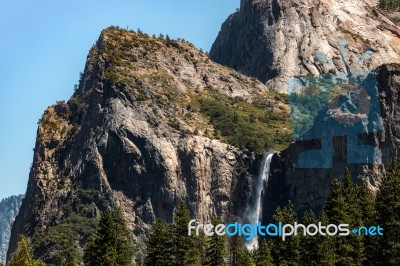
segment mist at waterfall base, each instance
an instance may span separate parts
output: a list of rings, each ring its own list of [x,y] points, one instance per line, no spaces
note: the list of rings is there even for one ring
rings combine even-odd
[[[265,190],[268,184],[269,173],[270,171],[270,166],[274,153],[269,152],[265,152],[262,161],[259,173],[256,180],[252,186],[253,190],[251,198],[246,211],[244,219],[246,223],[252,224],[256,224],[261,221],[262,215],[262,199],[264,194],[264,190]],[[251,250],[258,248],[258,237],[256,236],[251,239],[250,241],[246,241],[246,247]]]

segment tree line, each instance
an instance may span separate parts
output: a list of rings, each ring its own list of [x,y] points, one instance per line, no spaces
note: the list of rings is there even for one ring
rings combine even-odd
[[[243,238],[238,236],[230,237],[214,235],[210,237],[203,235],[188,235],[188,226],[191,216],[186,204],[182,203],[176,208],[172,224],[157,218],[149,235],[144,259],[134,259],[135,244],[120,208],[102,214],[96,232],[87,242],[83,251],[83,261],[76,261],[71,256],[65,259],[63,265],[113,266],[120,265],[125,266],[134,265],[157,266],[226,266],[312,265],[400,265],[400,160],[392,163],[385,175],[375,196],[371,192],[367,185],[354,183],[351,176],[347,170],[341,182],[335,179],[331,184],[331,191],[324,208],[317,215],[310,210],[298,217],[291,202],[284,206],[277,208],[273,216],[272,223],[289,223],[300,222],[305,225],[322,223],[323,225],[344,223],[350,225],[349,229],[361,226],[381,226],[384,231],[383,236],[365,236],[351,233],[347,236],[305,236],[301,234],[289,237],[284,241],[279,237],[272,237],[262,240],[258,249],[253,251],[247,249]],[[9,266],[42,266],[46,265],[43,261],[35,258],[28,238],[21,237],[16,250],[9,261]],[[215,219],[212,223],[216,225],[221,223],[221,219]]]
[[[133,239],[132,234],[128,228],[121,208],[118,207],[113,210],[102,213],[96,232],[90,237],[83,249],[83,260],[78,252],[71,244],[69,251],[65,246],[63,251],[62,261],[58,261],[56,265],[69,266],[81,265],[92,266],[131,266],[136,265],[133,257],[135,245]],[[44,266],[48,265],[43,260],[35,258],[32,246],[29,239],[21,235],[16,250],[12,255],[7,265],[12,266]]]
[[[147,256],[144,262],[146,266],[154,265],[159,266],[175,265],[238,266],[302,265],[400,265],[400,160],[391,164],[390,168],[386,173],[375,197],[367,185],[354,183],[348,170],[341,181],[335,179],[331,184],[331,192],[322,211],[316,214],[310,210],[298,217],[291,202],[284,206],[278,207],[274,214],[271,222],[275,224],[279,222],[291,224],[299,222],[305,225],[322,223],[322,225],[335,224],[349,224],[350,230],[362,226],[369,227],[378,225],[384,229],[383,236],[368,236],[351,233],[347,236],[305,236],[301,234],[289,237],[284,241],[279,237],[271,237],[262,241],[259,249],[251,252],[245,247],[244,239],[238,236],[226,238],[215,234],[211,237],[199,236],[188,236],[187,227],[190,220],[189,210],[182,203],[175,215],[175,220],[173,224],[169,224],[161,220],[157,220],[147,244]],[[214,220],[213,225],[219,224],[220,220]]]

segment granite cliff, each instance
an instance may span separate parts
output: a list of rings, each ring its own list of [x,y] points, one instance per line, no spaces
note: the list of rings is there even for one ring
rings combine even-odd
[[[215,61],[233,68],[247,75],[256,77],[267,85],[270,89],[288,94],[294,142],[286,149],[275,155],[271,163],[269,185],[264,194],[263,204],[264,221],[268,221],[275,208],[291,199],[298,213],[308,209],[320,210],[329,194],[329,186],[332,179],[341,177],[347,168],[357,182],[366,182],[375,193],[381,177],[390,161],[397,156],[399,144],[398,140],[399,130],[395,125],[398,118],[398,65],[389,63],[399,63],[400,49],[398,21],[395,16],[379,8],[378,1],[317,1],[242,0],[240,9],[226,20],[210,52],[211,58]],[[338,89],[347,93],[359,93],[359,86],[369,87],[367,98],[372,102],[367,117],[351,125],[334,117],[330,108],[333,92]],[[301,97],[309,108],[299,108],[298,104]],[[318,109],[313,117],[308,109]],[[356,98],[352,103],[358,105]],[[364,148],[358,144],[365,144]]]
[[[231,67],[247,75],[256,77],[276,91],[287,92],[286,83],[288,79],[298,76],[311,75],[315,76],[333,72],[349,72],[351,67],[354,72],[361,69],[374,69],[383,64],[399,62],[400,56],[400,28],[386,14],[377,7],[378,1],[363,0],[359,1],[337,0],[328,1],[316,0],[242,0],[240,10],[230,16],[222,26],[221,30],[210,52],[210,56],[214,61]],[[345,46],[347,50],[344,61],[341,51],[341,40],[346,40]],[[357,63],[361,55],[371,52],[372,56],[363,62]]]
[[[342,175],[345,168],[349,168],[355,180],[365,181],[374,192],[387,163],[397,155],[399,144],[398,112],[399,66],[391,63],[400,60],[400,32],[397,26],[378,9],[373,1],[316,1],[243,0],[239,11],[228,18],[210,52],[210,57],[186,42],[156,38],[112,27],[104,30],[89,53],[85,69],[71,99],[49,107],[40,120],[26,196],[12,231],[9,255],[15,247],[18,234],[25,234],[33,239],[36,254],[48,262],[57,264],[56,253],[65,235],[75,235],[70,244],[79,248],[83,246],[100,212],[116,205],[122,206],[131,229],[139,240],[144,239],[156,217],[171,221],[173,212],[179,202],[186,201],[194,218],[203,223],[216,215],[226,220],[244,217],[248,204],[255,204],[255,185],[264,151],[282,151],[273,156],[270,168],[269,185],[262,198],[263,219],[267,220],[276,206],[292,200],[297,211],[321,208],[329,192],[329,181]],[[374,101],[369,113],[371,120],[357,113],[360,119],[355,125],[330,124],[336,113],[325,106],[308,116],[313,118],[302,121],[306,129],[292,141],[293,121],[299,117],[300,109],[293,109],[291,95],[278,93],[287,91],[288,81],[322,77],[316,84],[321,88],[326,82],[342,90],[364,86],[364,81],[355,79],[354,73],[364,73],[366,81],[373,75],[374,81],[371,91]],[[299,167],[299,156],[306,150],[320,150],[323,144],[312,132],[327,132],[330,139],[329,154],[317,158],[331,158],[331,166],[322,161],[322,167]],[[380,151],[369,156],[368,149],[348,154],[348,146],[358,142],[374,147],[373,151]],[[314,100],[320,96],[311,85],[311,91],[303,90],[300,95]],[[359,157],[368,163],[348,163]],[[353,133],[351,142],[347,140],[346,129]],[[335,101],[321,91],[328,104]],[[347,76],[349,84],[337,82]]]
[[[356,134],[358,144],[366,144],[375,149],[377,155],[370,157],[370,163],[348,163],[352,152],[359,158],[367,157],[362,153],[363,145],[351,151],[348,143],[349,136],[332,134],[332,150],[325,154],[325,158],[332,158],[332,167],[323,168],[305,168],[299,167],[299,157],[306,151],[324,151],[323,141],[316,139],[293,142],[288,149],[283,150],[280,154],[276,154],[272,160],[269,185],[263,199],[264,212],[266,221],[277,206],[286,204],[287,200],[291,200],[299,213],[309,209],[320,210],[324,204],[330,190],[330,182],[335,178],[342,177],[345,170],[348,169],[356,182],[365,182],[374,194],[377,190],[382,174],[394,158],[398,158],[400,147],[399,109],[400,105],[399,93],[400,89],[400,64],[391,64],[381,66],[376,69],[377,87],[379,95],[379,114],[381,118],[381,128],[377,131],[364,131]],[[315,127],[321,132],[329,132],[333,125],[325,119],[319,119]],[[321,113],[326,119],[326,112]]]
[[[46,110],[39,123],[32,168],[30,173],[26,196],[13,228],[10,254],[15,246],[18,234],[23,234],[33,238],[36,254],[51,263],[58,263],[54,257],[57,244],[53,242],[60,236],[84,231],[85,225],[94,223],[100,212],[116,205],[123,207],[130,227],[138,238],[143,238],[156,217],[171,221],[174,209],[180,201],[187,201],[193,216],[199,221],[207,221],[216,216],[231,220],[244,213],[247,201],[251,196],[251,185],[257,173],[264,149],[283,149],[290,141],[287,96],[272,92],[262,83],[213,62],[203,53],[187,42],[159,39],[112,27],[103,31],[98,41],[89,52],[85,69],[75,93],[68,102],[59,102]],[[82,246],[86,240],[89,232],[79,233],[73,245]],[[73,229],[67,226],[65,221],[74,224]]]

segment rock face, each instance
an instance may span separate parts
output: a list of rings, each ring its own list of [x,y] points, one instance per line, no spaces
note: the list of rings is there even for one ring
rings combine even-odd
[[[329,183],[334,178],[341,178],[346,167],[359,182],[363,178],[372,191],[376,190],[385,167],[397,156],[399,144],[398,112],[398,65],[389,64],[400,62],[400,28],[396,25],[395,18],[377,8],[378,1],[318,0],[242,0],[240,9],[226,20],[210,52],[210,56],[214,61],[231,67],[247,75],[256,77],[273,90],[290,94],[297,91],[306,96],[315,95],[306,101],[318,95],[312,90],[295,91],[293,84],[302,82],[309,77],[326,81],[335,77],[353,77],[363,73],[374,75],[377,94],[375,110],[369,114],[378,118],[373,121],[363,121],[354,125],[332,122],[329,107],[318,111],[312,127],[302,135],[294,136],[295,142],[272,159],[270,180],[263,202],[266,223],[277,205],[285,205],[289,199],[294,203],[296,210],[300,212],[311,208],[315,210],[320,210],[329,194]],[[295,134],[293,119],[296,115],[304,117],[308,115],[293,105],[289,95],[289,104],[291,108],[292,128]],[[319,156],[302,157],[305,151],[317,151],[321,150]],[[373,151],[357,147],[359,142],[377,148]],[[301,163],[314,163],[314,167],[301,167]],[[323,83],[313,82],[318,87],[325,87]]]
[[[391,64],[382,66],[376,69],[377,87],[379,95],[379,112],[382,119],[382,128],[378,132],[367,134],[358,134],[360,141],[367,143],[376,148],[380,154],[378,160],[371,159],[371,163],[348,163],[349,153],[347,142],[348,136],[334,136],[332,153],[324,155],[324,157],[332,157],[332,167],[323,169],[319,168],[308,169],[299,167],[299,155],[305,151],[322,149],[321,144],[318,140],[298,141],[291,144],[289,148],[274,156],[271,165],[270,181],[263,202],[265,216],[263,220],[267,221],[276,207],[285,204],[290,199],[299,213],[309,209],[321,210],[329,193],[331,179],[342,177],[345,169],[349,170],[355,180],[359,182],[362,180],[368,184],[372,191],[376,191],[382,175],[393,159],[397,158],[400,151],[400,108],[400,64]],[[332,123],[322,122],[316,126],[320,132],[328,132]],[[357,151],[362,151],[360,147]]]
[[[9,254],[14,250],[18,235],[23,234],[34,239],[38,246],[49,237],[41,237],[51,228],[55,228],[75,215],[90,222],[102,212],[116,205],[123,207],[130,227],[138,238],[144,238],[156,217],[171,221],[175,207],[182,201],[187,201],[192,215],[200,222],[205,222],[216,216],[229,220],[243,218],[248,202],[255,202],[253,190],[260,166],[262,154],[257,148],[261,142],[271,150],[283,151],[272,159],[269,185],[263,200],[263,219],[267,221],[275,207],[292,200],[299,212],[306,209],[320,210],[328,194],[330,180],[342,176],[344,168],[349,168],[354,177],[362,176],[372,189],[376,189],[380,175],[391,158],[397,156],[399,140],[399,65],[383,65],[400,59],[400,33],[397,26],[375,9],[372,1],[272,0],[243,0],[239,11],[227,19],[211,51],[211,57],[218,62],[260,79],[249,78],[231,69],[210,61],[208,56],[187,43],[153,38],[146,35],[112,28],[103,31],[95,46],[90,50],[85,69],[75,93],[68,102],[60,102],[48,108],[40,121],[26,196],[12,231]],[[311,137],[286,145],[290,134],[289,111],[290,97],[275,92],[286,92],[289,79],[327,74],[341,78],[341,73],[350,76],[363,70],[375,70],[377,66],[377,110],[381,119],[361,122],[352,143],[358,143],[358,132],[362,135],[360,140],[377,148],[380,153],[370,158],[362,154],[370,163],[348,163],[346,134],[333,135],[331,149],[332,167],[303,169],[298,167],[300,154],[305,150],[319,150],[322,144]],[[335,128],[325,127],[324,122],[315,125],[305,136],[313,131],[324,132]],[[38,248],[35,254],[50,262],[54,262],[45,249]],[[316,114],[318,121],[326,121],[327,109]],[[380,130],[370,134],[366,128],[378,125]],[[86,236],[78,239],[80,248],[85,242]],[[357,158],[357,153],[349,155]]]
[[[187,201],[193,216],[200,222],[205,222],[216,216],[226,219],[232,219],[242,214],[251,191],[252,180],[256,177],[261,156],[255,152],[229,145],[213,127],[200,108],[203,97],[216,97],[221,101],[228,99],[242,105],[241,109],[251,106],[255,99],[265,98],[270,104],[270,113],[287,114],[287,106],[284,100],[277,100],[280,96],[269,91],[264,84],[210,61],[208,57],[188,43],[150,38],[146,35],[110,28],[103,31],[97,43],[90,51],[85,70],[77,90],[68,102],[60,102],[46,110],[39,124],[33,162],[25,199],[15,223],[11,240],[10,253],[15,247],[18,234],[24,234],[31,237],[63,221],[73,212],[85,217],[96,217],[110,206],[121,205],[125,211],[128,222],[137,237],[144,237],[156,217],[171,221],[174,209],[180,201]]]
[[[22,201],[24,197],[22,194],[18,196],[12,196],[5,199],[1,200],[0,205],[0,262],[5,263],[8,249],[11,232],[12,225],[19,211]]]
[[[378,68],[378,85],[381,102],[381,114],[383,121],[383,130],[380,136],[379,143],[380,148],[382,151],[383,159],[382,157],[383,162],[387,164],[394,158],[398,158],[400,146],[400,69],[400,65],[396,64],[389,65],[385,65]]]
[[[240,10],[230,16],[224,24],[210,52],[211,57],[214,61],[231,67],[247,75],[256,77],[274,90],[287,93],[286,81],[293,77],[308,75],[316,76],[328,73],[358,71],[362,69],[374,69],[383,64],[399,62],[400,56],[400,28],[376,8],[378,1],[360,0],[333,0],[329,1],[317,0],[242,0]],[[358,61],[363,55],[368,55],[363,62]],[[346,50],[344,57],[341,50]]]

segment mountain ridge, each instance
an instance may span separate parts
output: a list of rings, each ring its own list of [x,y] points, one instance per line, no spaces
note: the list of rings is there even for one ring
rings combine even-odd
[[[77,248],[81,248],[88,236],[77,234],[90,224],[95,225],[101,212],[115,205],[123,206],[129,227],[142,242],[156,217],[171,221],[173,210],[180,201],[186,201],[190,208],[192,215],[200,221],[209,221],[216,215],[229,219],[243,214],[262,156],[259,149],[288,146],[289,141],[289,120],[286,96],[271,91],[262,83],[223,66],[213,63],[206,55],[185,42],[153,38],[146,35],[111,27],[102,32],[98,41],[89,52],[85,69],[77,89],[68,102],[59,102],[46,110],[39,123],[33,166],[30,173],[26,198],[14,226],[8,255],[12,253],[19,233],[31,237],[36,247],[36,254],[48,262],[57,263],[57,245],[52,242],[66,233],[63,221],[73,221],[76,225],[67,232],[77,236]],[[50,232],[54,237],[47,237]]]
[[[206,55],[189,43],[160,38],[152,38],[145,34],[113,27],[103,30],[96,44],[90,49],[85,68],[77,89],[69,101],[60,102],[48,108],[40,121],[25,201],[13,227],[9,256],[15,247],[18,233],[34,239],[35,255],[57,265],[61,253],[57,244],[65,234],[74,235],[74,242],[68,243],[81,251],[91,232],[85,229],[95,227],[101,213],[117,205],[123,208],[129,226],[139,243],[144,242],[154,220],[160,218],[170,222],[178,202],[186,201],[192,216],[200,222],[206,222],[217,216],[226,221],[243,220],[248,205],[255,202],[254,188],[264,150],[283,151],[272,158],[270,184],[263,198],[263,222],[273,212],[272,208],[291,199],[297,212],[309,208],[320,210],[328,194],[330,180],[343,174],[337,171],[312,169],[299,173],[295,160],[304,147],[292,141],[290,99],[284,93],[287,79],[342,72],[349,74],[349,65],[356,62],[372,46],[362,34],[371,34],[370,27],[376,26],[375,56],[364,60],[358,70],[367,69],[378,73],[379,104],[384,118],[384,134],[372,134],[372,139],[383,152],[385,160],[397,152],[397,135],[395,102],[389,102],[385,95],[398,95],[398,65],[384,65],[375,70],[376,66],[399,59],[396,41],[397,26],[385,21],[383,15],[362,1],[315,1],[317,7],[310,11],[311,1],[261,1],[249,0],[241,2],[241,10],[226,21],[210,55],[221,63],[215,63]],[[362,10],[354,19],[364,18],[368,22],[379,16],[379,21],[368,26],[366,32],[345,30],[328,36],[340,26],[330,16],[326,25],[321,23],[333,7],[341,12],[349,9]],[[314,55],[319,49],[320,40],[318,31],[323,31],[326,57],[333,61],[333,65],[317,62]],[[365,170],[371,170],[370,184],[378,183],[380,173],[362,164],[352,169],[355,178]],[[343,60],[343,51],[340,41],[343,36],[348,37],[347,60]],[[337,153],[341,166],[345,167],[342,144]],[[339,24],[352,20],[348,13],[344,12]],[[383,36],[394,42],[394,49],[384,42]],[[253,77],[248,77],[222,64],[235,68]],[[292,23],[281,19],[286,16],[293,16]],[[292,43],[292,39],[300,39],[302,43]],[[224,61],[222,57],[230,58],[232,62]],[[387,26],[378,28],[378,22]],[[303,33],[310,33],[308,40]]]

